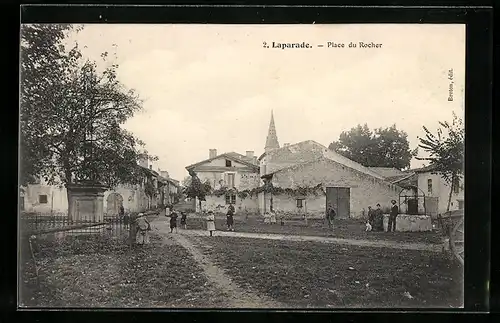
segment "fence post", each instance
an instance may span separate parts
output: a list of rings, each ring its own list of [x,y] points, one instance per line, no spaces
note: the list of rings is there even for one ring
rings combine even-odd
[[[136,230],[135,215],[130,215],[129,226],[129,241],[130,247],[132,247],[135,241],[137,231],[136,233]]]

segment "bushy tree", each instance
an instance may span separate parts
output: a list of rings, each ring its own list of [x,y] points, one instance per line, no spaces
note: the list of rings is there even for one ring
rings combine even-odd
[[[368,167],[393,167],[401,170],[409,167],[412,157],[416,155],[416,150],[410,150],[406,132],[397,129],[395,124],[390,127],[376,129],[372,132],[366,123],[355,127],[341,133],[338,140],[331,143],[329,148],[350,159]]]
[[[157,159],[140,148],[145,145],[122,127],[123,123],[142,108],[142,103],[135,91],[125,88],[118,80],[116,75],[118,66],[109,60],[107,51],[101,55],[104,71],[99,71],[97,62],[84,58],[77,44],[67,51],[63,41],[69,32],[78,32],[82,28],[69,25],[22,25],[21,40],[21,169],[23,183],[29,183],[42,175],[50,184],[68,185],[83,180],[95,181],[113,187],[121,183],[136,183],[143,176],[137,161],[145,153],[149,159]]]
[[[211,186],[209,182],[202,183],[195,172],[191,169],[189,172],[191,178],[189,186],[185,187],[184,194],[189,198],[197,198],[199,202],[199,207],[201,211],[201,202],[206,200],[206,196],[211,193]]]
[[[428,153],[429,157],[418,157],[416,159],[428,161],[434,168],[433,172],[440,175],[450,187],[449,197],[447,207],[447,211],[449,211],[451,201],[452,193],[463,177],[464,171],[465,130],[463,120],[453,113],[453,118],[451,123],[447,122],[439,122],[440,126],[435,135],[429,131],[427,127],[423,126],[425,134],[425,138],[419,137],[419,147]]]

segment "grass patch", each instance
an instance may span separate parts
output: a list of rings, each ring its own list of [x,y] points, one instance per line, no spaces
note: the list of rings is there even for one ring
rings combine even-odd
[[[410,243],[434,243],[438,244],[442,242],[442,236],[437,232],[365,232],[365,222],[349,219],[335,220],[334,223],[335,229],[332,231],[323,220],[309,220],[307,226],[303,220],[291,220],[285,221],[285,225],[281,226],[279,222],[272,225],[268,224],[264,224],[262,219],[254,216],[246,218],[243,216],[236,216],[234,225],[235,231],[258,233],[267,233],[297,235],[333,237],[339,238],[371,240],[377,241],[381,240]],[[206,224],[203,218],[192,217],[188,217],[188,229],[206,229]],[[216,226],[217,230],[226,230],[225,218],[219,217],[216,220]]]
[[[183,247],[170,243],[164,244],[160,237],[152,236],[150,245],[128,247],[126,234],[117,237],[101,235],[84,235],[80,236],[66,236],[60,239],[52,237],[38,238],[35,244],[35,253],[40,271],[40,285],[35,283],[33,263],[29,261],[22,263],[22,284],[20,296],[20,305],[24,307],[147,307],[184,308],[211,307],[223,302],[223,294],[208,283],[202,271]]]
[[[293,307],[312,308],[344,307],[351,308],[382,308],[401,307],[406,308],[429,307],[456,307],[462,305],[463,268],[437,254],[428,252],[324,244],[311,242],[276,241],[250,238],[218,237],[196,237],[200,246],[205,245],[204,252],[210,255],[220,267],[225,269],[241,287],[256,290]]]

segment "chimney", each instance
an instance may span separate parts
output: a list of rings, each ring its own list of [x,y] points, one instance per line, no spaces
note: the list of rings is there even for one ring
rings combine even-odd
[[[209,158],[211,159],[216,157],[217,155],[217,149],[209,149]]]
[[[284,143],[284,147],[286,147],[290,145],[289,143]]]
[[[254,151],[246,151],[246,157],[251,158],[253,159],[254,155]]]

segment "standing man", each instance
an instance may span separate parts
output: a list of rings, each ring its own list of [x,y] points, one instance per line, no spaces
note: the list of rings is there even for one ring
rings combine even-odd
[[[328,224],[330,229],[333,229],[333,220],[336,215],[335,209],[331,203],[329,203],[328,206],[327,213],[326,217],[327,217]]]
[[[396,219],[399,212],[399,209],[397,205],[395,200],[391,200],[391,203],[392,205],[389,217],[388,226],[388,232],[395,232],[396,228]]]

